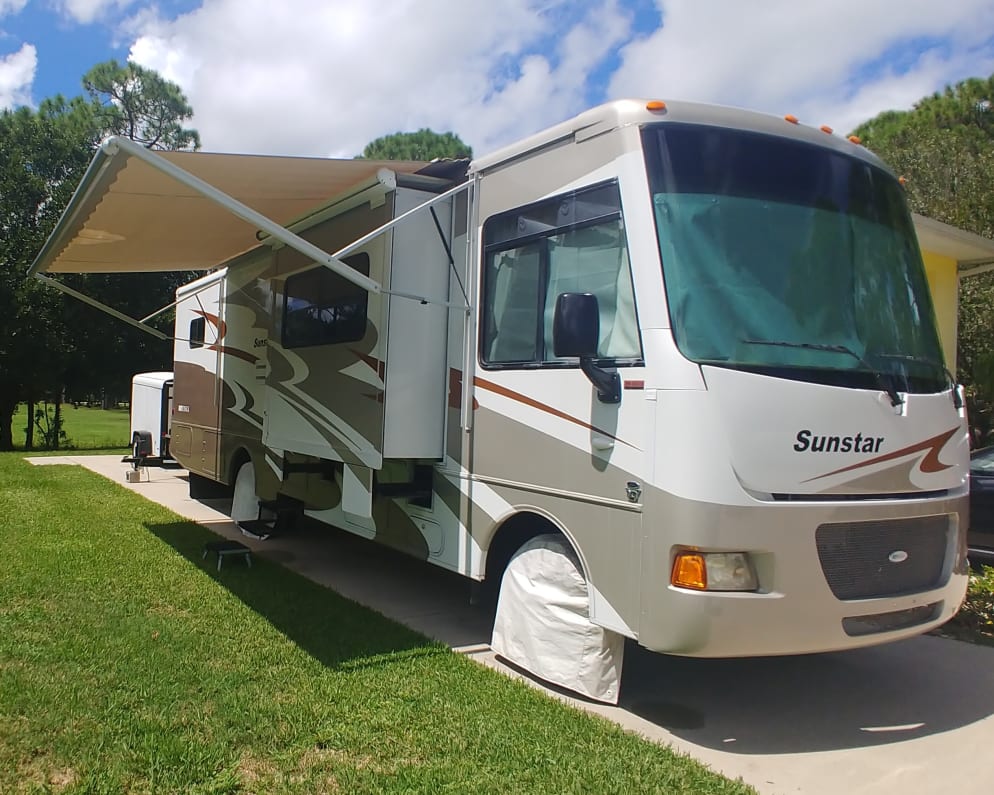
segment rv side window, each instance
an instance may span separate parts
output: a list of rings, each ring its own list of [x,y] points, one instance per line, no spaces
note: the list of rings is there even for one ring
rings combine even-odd
[[[557,359],[553,354],[552,326],[556,298],[563,292],[593,293],[598,299],[600,314],[600,342],[597,356],[617,364],[640,363],[642,355],[619,190],[616,181],[577,191],[493,217],[484,224],[485,262],[481,325],[481,359],[485,366],[502,367],[547,365],[576,366],[576,359]]]
[[[324,266],[319,267],[291,276],[286,280],[282,332],[282,343],[285,348],[292,348],[360,341],[366,333],[367,306],[368,292]],[[343,259],[345,263],[364,275],[369,275],[369,256],[361,253]]]
[[[198,348],[204,346],[206,327],[206,319],[203,317],[197,317],[190,322],[189,337],[189,344],[190,348]]]

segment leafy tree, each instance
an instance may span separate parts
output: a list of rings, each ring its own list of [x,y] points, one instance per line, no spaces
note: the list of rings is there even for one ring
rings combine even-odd
[[[60,97],[43,102],[37,113],[25,108],[0,113],[0,450],[13,447],[11,417],[22,398],[32,402],[43,393],[59,391],[61,373],[71,345],[63,320],[61,296],[24,277],[25,271],[56,221],[86,167],[97,136],[93,121],[93,108],[82,100],[66,101]]]
[[[151,148],[198,148],[199,135],[181,124],[193,113],[179,88],[148,69],[110,62],[96,66],[86,75],[85,84],[90,100],[78,97],[68,101],[60,96],[44,101],[36,112],[26,108],[0,112],[0,450],[13,447],[12,415],[19,401],[28,400],[30,417],[34,416],[34,401],[52,397],[55,411],[48,437],[56,443],[62,438],[60,423],[61,398],[66,387],[78,394],[111,391],[123,394],[132,372],[142,369],[165,369],[171,358],[170,347],[33,281],[23,277],[74,192],[100,140],[109,134],[125,135]],[[67,275],[60,278],[79,290],[139,317],[171,301],[176,285],[188,279],[176,274],[139,274],[119,281],[100,275]]]
[[[98,123],[107,134],[122,135],[151,149],[179,150],[184,149],[199,149],[200,141],[198,131],[182,127],[182,123],[193,117],[193,111],[179,86],[162,78],[158,73],[130,62],[122,66],[115,59],[94,66],[83,78],[83,87],[98,107]]]
[[[986,79],[971,78],[919,101],[910,112],[885,111],[856,129],[856,134],[898,173],[906,177],[907,198],[913,211],[994,239],[994,76]],[[960,289],[957,376],[967,389],[972,430],[975,444],[990,443],[994,429],[994,318],[990,312],[994,302],[994,273],[963,279]]]
[[[472,157],[472,149],[452,132],[436,133],[426,127],[416,132],[399,132],[378,138],[368,144],[363,151],[361,158],[380,160],[405,160],[428,161],[438,158],[450,158],[455,159]]]

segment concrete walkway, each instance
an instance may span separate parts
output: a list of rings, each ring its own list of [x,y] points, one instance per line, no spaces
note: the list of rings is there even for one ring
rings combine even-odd
[[[736,660],[694,660],[650,654],[631,643],[627,650],[621,703],[617,708],[596,705],[545,689],[553,695],[691,755],[732,778],[740,777],[765,794],[863,795],[991,792],[987,769],[994,747],[994,649],[931,637],[850,652],[797,657]],[[123,480],[127,466],[116,456],[32,458],[32,464],[80,464],[226,537],[243,541],[255,551],[511,676],[520,675],[495,659],[488,646],[492,616],[470,605],[467,580],[345,533],[309,525],[286,537],[259,542],[245,538],[227,516],[225,501],[191,501],[184,470],[148,469],[148,480],[130,485]]]

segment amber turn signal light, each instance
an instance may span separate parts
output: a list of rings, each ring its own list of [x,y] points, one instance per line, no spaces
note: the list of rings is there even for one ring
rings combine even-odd
[[[680,552],[675,557],[671,574],[671,584],[678,587],[688,588],[698,590],[707,590],[707,576],[705,560],[701,553],[687,552]]]

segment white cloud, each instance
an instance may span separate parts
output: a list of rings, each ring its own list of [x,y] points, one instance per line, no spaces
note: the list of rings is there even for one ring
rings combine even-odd
[[[0,56],[0,108],[10,108],[24,104],[30,104],[30,93],[37,66],[37,52],[35,47],[29,44],[24,44],[17,52],[4,56]]]
[[[597,65],[628,37],[629,20],[617,2],[554,0],[462,0],[398,0],[377,5],[359,0],[332,0],[319,6],[307,0],[205,0],[201,8],[170,22],[144,13],[134,18],[131,59],[155,69],[182,86],[197,114],[194,121],[207,149],[351,156],[378,135],[423,127],[456,132],[480,154],[579,111],[586,105],[587,80]]]
[[[123,10],[132,4],[135,0],[58,0],[55,4],[57,9],[65,16],[75,22],[82,24],[89,24],[103,18],[111,12]],[[9,0],[13,3],[18,0]],[[6,0],[0,0],[1,4]]]
[[[837,0],[831,3],[812,3],[783,0],[732,3],[721,0],[657,0],[664,26],[648,36],[627,44],[621,51],[622,62],[609,86],[611,95],[659,96],[721,103],[780,113],[792,112],[813,124],[827,123],[844,132],[882,110],[906,108],[922,96],[968,76],[983,76],[991,72],[989,36],[994,27],[994,5],[988,0],[957,0],[953,3],[930,0]]]
[[[778,113],[792,112],[811,124],[828,123],[842,133],[887,108],[902,108],[949,83],[994,71],[994,53],[988,33],[994,29],[994,4],[989,0],[874,0],[836,0],[832,4],[776,0],[655,0],[664,25],[655,31],[631,31],[637,8],[634,0],[399,0],[375,5],[364,0],[204,0],[199,8],[174,20],[162,19],[152,5],[143,5],[117,33],[132,42],[130,57],[180,84],[197,113],[194,121],[207,149],[350,156],[379,135],[425,127],[456,132],[481,155],[605,99],[626,96],[655,96],[723,103]],[[59,0],[81,20],[131,0]],[[614,75],[603,74],[607,65],[618,65]]]
[[[0,0],[0,18],[5,16],[17,14],[26,6],[27,0]]]

